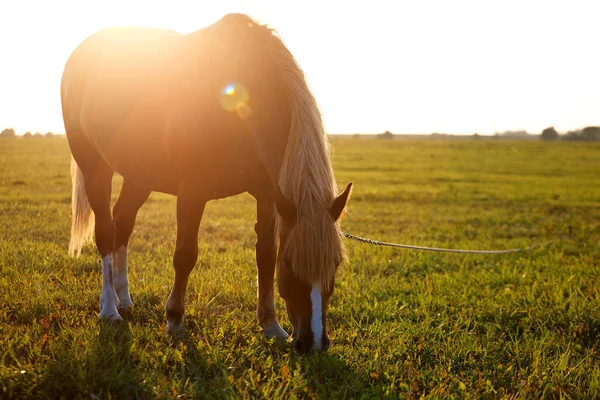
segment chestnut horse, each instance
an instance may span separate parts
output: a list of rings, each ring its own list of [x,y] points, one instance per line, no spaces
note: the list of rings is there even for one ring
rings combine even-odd
[[[273,290],[276,264],[278,287],[293,327],[294,348],[299,351],[326,350],[329,346],[326,324],[327,305],[334,288],[335,271],[345,256],[339,222],[351,190],[351,183],[339,194],[329,158],[329,149],[319,109],[297,62],[275,32],[242,14],[229,14],[207,27],[188,34],[156,29],[127,27],[106,29],[91,35],[75,49],[66,64],[62,78],[61,93],[63,117],[72,157],[71,171],[73,183],[72,203],[73,213],[70,253],[79,255],[84,244],[95,234],[95,241],[102,260],[101,319],[117,320],[132,307],[128,284],[127,246],[138,211],[153,190],[177,196],[177,236],[174,256],[175,280],[166,303],[166,315],[169,333],[182,329],[184,310],[184,296],[189,276],[197,260],[199,224],[207,201],[247,192],[257,200],[256,259],[258,270],[257,319],[266,336],[288,338],[277,319]],[[110,204],[112,176],[115,171],[125,179],[111,216]]]

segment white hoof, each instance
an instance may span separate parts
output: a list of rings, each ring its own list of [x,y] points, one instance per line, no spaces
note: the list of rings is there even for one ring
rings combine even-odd
[[[101,311],[101,312],[99,316],[99,319],[106,321],[122,321],[122,318],[116,308],[113,309],[115,310],[111,310],[107,308],[106,308]]]
[[[99,318],[103,320],[117,321],[121,321],[122,318],[117,309],[118,299],[116,294],[114,290],[108,289],[103,291],[102,295],[100,297],[100,313]]]
[[[282,329],[278,322],[276,322],[264,328],[264,333],[267,338],[276,338],[287,339],[289,335],[288,335],[286,331]]]
[[[121,310],[127,311],[131,311],[133,308],[134,304],[128,294],[127,297],[123,298],[120,298],[119,296],[119,304],[118,308]]]

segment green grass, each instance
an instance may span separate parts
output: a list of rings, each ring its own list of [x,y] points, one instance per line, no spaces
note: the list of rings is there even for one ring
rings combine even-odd
[[[66,255],[70,229],[70,155],[65,138],[0,140],[0,398],[290,398],[332,397],[351,398],[591,398],[600,396],[600,146],[580,143],[542,143],[483,140],[433,141],[333,139],[335,172],[340,186],[352,179],[356,187],[342,225],[348,232],[381,240],[422,245],[477,249],[521,247],[560,237],[572,229],[571,238],[527,253],[493,256],[448,254],[381,248],[348,241],[349,262],[340,268],[328,316],[332,346],[326,355],[296,356],[289,344],[264,339],[255,320],[256,282],[254,247],[255,202],[248,194],[209,203],[201,226],[200,254],[187,291],[187,336],[177,343],[165,334],[164,304],[174,276],[171,261],[175,238],[175,198],[155,193],[141,210],[130,245],[130,282],[136,313],[123,325],[103,325],[97,321],[102,274],[95,248],[87,247],[79,260]],[[291,331],[281,298],[276,299],[282,326]],[[117,177],[114,182],[116,190],[122,181]]]

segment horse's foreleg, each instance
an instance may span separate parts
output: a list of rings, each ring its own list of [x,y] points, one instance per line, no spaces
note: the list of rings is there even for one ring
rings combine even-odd
[[[199,227],[206,201],[200,199],[196,196],[192,194],[187,194],[183,191],[178,194],[177,203],[177,236],[176,247],[173,260],[175,271],[175,277],[174,284],[166,303],[166,313],[169,333],[176,333],[181,330],[183,322],[184,308],[184,298],[189,276],[195,265],[198,255],[198,233]]]
[[[113,218],[116,232],[114,252],[112,255],[113,259],[113,280],[114,286],[118,299],[120,311],[128,312],[134,306],[130,296],[128,277],[128,242],[134,227],[136,216],[139,209],[146,201],[151,191],[138,188],[128,180],[124,180],[120,195],[113,209]]]
[[[255,230],[257,235],[256,252],[256,259],[258,270],[258,292],[257,315],[258,321],[264,332],[267,337],[287,338],[288,334],[283,330],[278,321],[275,307],[274,294],[274,275],[276,259],[275,216],[275,205],[273,199],[260,197],[257,197],[257,222],[255,226]]]

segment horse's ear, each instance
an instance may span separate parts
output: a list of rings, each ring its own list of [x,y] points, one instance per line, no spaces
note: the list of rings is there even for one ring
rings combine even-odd
[[[288,199],[281,191],[280,187],[278,185],[276,188],[276,195],[275,199],[277,211],[284,220],[289,223],[292,224],[296,222],[297,215],[296,208],[293,202]]]
[[[331,216],[336,222],[342,216],[347,203],[351,193],[353,184],[351,181],[346,187],[342,194],[339,195],[335,200],[329,210]]]

